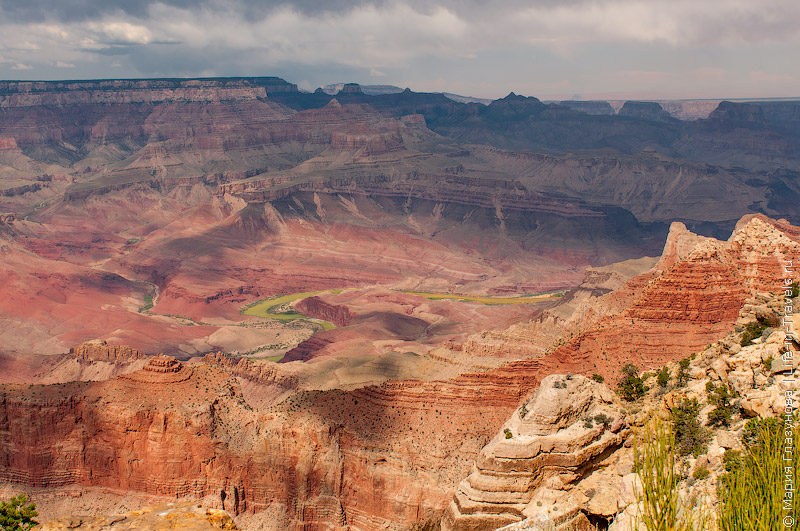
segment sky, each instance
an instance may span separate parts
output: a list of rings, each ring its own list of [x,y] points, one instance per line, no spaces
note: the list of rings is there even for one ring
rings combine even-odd
[[[278,75],[308,91],[329,83],[389,84],[418,91],[447,92],[486,98],[502,97],[511,92],[548,99],[634,99],[800,97],[800,0],[329,0],[325,1],[217,0],[0,0],[0,79],[67,79]]]

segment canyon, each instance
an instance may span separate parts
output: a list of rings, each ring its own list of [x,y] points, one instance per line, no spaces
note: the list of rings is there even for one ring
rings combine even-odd
[[[48,519],[77,510],[116,514],[184,499],[229,512],[239,529],[369,530],[441,525],[443,529],[494,529],[536,517],[535,503],[563,497],[573,479],[626,450],[637,419],[597,377],[613,383],[627,362],[649,371],[726,343],[748,313],[780,290],[784,262],[800,258],[799,105],[793,102],[712,103],[622,102],[547,103],[514,94],[487,104],[406,90],[372,92],[350,85],[307,93],[280,78],[250,78],[0,82],[0,257],[0,492],[32,492]],[[570,499],[564,522],[604,524],[626,508],[598,498],[588,482]],[[580,428],[587,412],[615,420],[607,425]],[[770,401],[752,395],[748,408],[766,416]],[[248,311],[265,300],[268,316]]]
[[[797,258],[800,247],[796,228],[759,215],[743,219],[727,242],[698,236],[674,224],[663,255],[652,269],[632,277],[620,288],[595,297],[597,307],[609,311],[584,330],[564,337],[560,345],[540,356],[444,378],[393,380],[346,390],[304,388],[304,375],[270,362],[247,362],[220,355],[182,363],[170,357],[149,357],[146,366],[111,378],[93,381],[4,386],[0,424],[4,458],[0,472],[3,482],[56,490],[76,485],[125,490],[150,495],[201,499],[246,517],[269,510],[291,529],[373,529],[387,524],[394,528],[435,517],[448,505],[457,484],[469,475],[472,464],[514,411],[524,403],[531,408],[557,370],[574,374],[575,385],[596,385],[584,378],[597,372],[611,379],[630,358],[647,368],[655,368],[719,341],[732,329],[750,300],[769,288],[770,278],[780,285],[781,260]],[[72,357],[93,364],[113,358],[138,359],[136,351],[96,344],[73,349]],[[622,442],[626,434],[613,427],[606,435],[598,431],[598,453]],[[586,285],[596,285],[597,272],[589,273]],[[607,403],[615,402],[606,391],[599,391]],[[451,344],[455,361],[461,347]],[[433,355],[446,358],[449,353],[433,351]],[[569,425],[575,420],[558,414]]]

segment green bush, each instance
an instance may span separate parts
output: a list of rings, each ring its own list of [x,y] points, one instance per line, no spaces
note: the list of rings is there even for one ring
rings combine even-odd
[[[699,467],[694,470],[693,475],[692,475],[695,480],[702,480],[706,478],[710,475],[710,471],[707,468],[703,467]]]
[[[719,497],[718,524],[719,531],[774,531],[786,529],[797,529],[796,524],[785,525],[784,517],[788,515],[800,516],[800,499],[796,495],[788,499],[788,506],[784,505],[784,475],[787,470],[800,471],[800,452],[783,453],[788,440],[797,441],[800,437],[800,419],[795,418],[793,426],[787,430],[780,418],[748,420],[743,439],[744,448],[740,456],[731,454],[726,461],[727,473],[722,476],[718,492]]]
[[[628,401],[634,401],[644,396],[648,389],[644,384],[642,379],[638,375],[638,367],[629,363],[622,368],[622,378],[617,386],[617,392],[622,398]]]
[[[592,375],[592,380],[596,381],[594,382],[603,383],[604,381],[604,377],[601,375],[596,373]]]
[[[679,361],[679,368],[676,380],[676,385],[679,387],[684,387],[687,383],[689,378],[688,369],[691,362],[691,358],[685,358]]]
[[[716,408],[709,412],[707,426],[729,426],[733,415],[735,411],[735,407],[732,403],[733,396],[726,384],[721,384],[717,386],[711,382],[707,382],[706,387],[708,400],[709,404],[714,405]]]
[[[791,285],[792,294],[792,298],[797,298],[800,294],[800,283],[794,281]]]
[[[669,370],[665,365],[657,373],[657,384],[662,388],[666,388],[669,382],[670,375]]]
[[[606,427],[610,425],[612,421],[613,420],[606,415],[601,413],[594,416],[594,421],[598,424],[600,424]]]
[[[25,495],[20,494],[7,501],[0,502],[0,528],[4,531],[28,531],[34,528],[39,523],[34,519],[38,516],[35,503],[28,504],[28,499]]]
[[[709,431],[702,427],[699,418],[699,414],[701,407],[700,403],[694,398],[690,399],[682,398],[671,411],[671,417],[672,425],[675,436],[676,449],[679,455],[683,456],[690,455],[698,456],[706,451],[708,441],[710,437]]]
[[[745,325],[740,345],[743,347],[752,344],[753,340],[759,337],[761,337],[764,331],[767,327],[766,323],[765,323],[760,320],[750,322]]]
[[[504,429],[505,439],[511,439],[513,436],[512,432],[507,428]]]

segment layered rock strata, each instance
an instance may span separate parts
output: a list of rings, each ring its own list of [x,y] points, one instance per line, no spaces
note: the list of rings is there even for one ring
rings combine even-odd
[[[589,475],[598,468],[603,456],[616,450],[628,435],[624,413],[608,389],[582,376],[551,375],[543,379],[539,388],[510,419],[488,445],[481,450],[472,473],[460,485],[453,501],[446,511],[442,526],[443,531],[490,530],[527,518],[540,518],[543,523],[548,521],[565,522],[574,520],[585,507],[577,504],[556,507],[542,505],[542,499],[553,486],[564,486]],[[590,498],[585,504],[593,504]]]

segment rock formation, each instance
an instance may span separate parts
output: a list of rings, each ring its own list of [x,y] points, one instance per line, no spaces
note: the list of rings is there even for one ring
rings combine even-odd
[[[107,516],[65,516],[45,523],[36,528],[42,531],[65,531],[69,530],[88,531],[153,531],[167,529],[185,531],[203,531],[226,530],[235,531],[237,528],[230,516],[224,510],[205,508],[195,503],[180,503],[146,508],[119,515]]]
[[[565,490],[567,486],[595,473],[600,474],[599,468],[602,457],[618,449],[627,437],[625,414],[609,389],[582,376],[552,375],[543,379],[538,389],[511,418],[489,444],[481,450],[473,472],[460,486],[444,517],[442,527],[443,531],[490,530],[527,518],[543,523],[574,521],[589,506],[598,511],[610,493],[598,490],[581,504],[552,501],[554,490]]]
[[[617,114],[623,116],[663,121],[672,119],[671,115],[666,111],[662,107],[659,103],[654,102],[626,101]]]
[[[695,398],[704,406],[700,413],[704,419],[713,408],[707,397],[707,383],[728,385],[735,397],[733,424],[710,429],[709,443],[702,455],[684,458],[686,470],[705,469],[706,473],[681,481],[681,499],[703,504],[716,500],[716,482],[724,471],[723,454],[726,449],[741,449],[742,427],[748,417],[780,417],[785,411],[787,390],[796,393],[800,386],[790,373],[798,367],[799,345],[786,337],[786,328],[768,329],[750,345],[741,347],[741,330],[739,326],[723,338],[697,353],[688,367],[689,383],[684,387],[669,383],[669,388],[660,388],[651,375],[649,384],[652,389],[639,405],[620,404],[606,386],[575,375],[552,375],[544,379],[541,385],[506,422],[502,431],[480,452],[472,472],[460,485],[442,520],[442,530],[492,530],[515,531],[547,529],[595,529],[590,523],[604,523],[612,531],[631,531],[637,508],[634,486],[637,480],[633,466],[632,435],[628,422],[641,423],[651,416],[667,416],[680,400]],[[739,315],[738,324],[777,320],[784,312],[784,296],[762,293],[747,300]],[[675,364],[669,364],[673,379],[678,372]],[[789,315],[794,323],[800,315]]]

